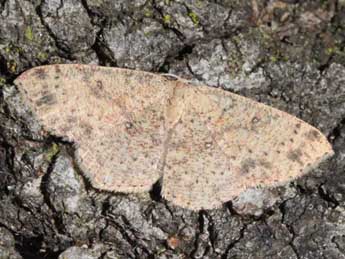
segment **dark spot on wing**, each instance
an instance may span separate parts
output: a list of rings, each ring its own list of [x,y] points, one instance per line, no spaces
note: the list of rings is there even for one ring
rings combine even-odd
[[[39,106],[43,105],[44,104],[48,105],[52,105],[56,103],[57,102],[56,97],[56,95],[54,94],[48,94],[44,95],[36,101],[36,105]]]
[[[259,122],[261,120],[259,118],[255,116],[255,117],[252,118],[252,123],[254,123],[254,124]]]
[[[84,121],[84,122],[81,123],[80,126],[82,128],[83,132],[86,136],[90,136],[92,134],[93,128],[89,123]]]
[[[68,116],[67,118],[67,122],[72,125],[76,123],[77,121],[77,117],[73,116]]]
[[[133,123],[129,122],[126,122],[125,125],[126,129],[130,129],[133,128]]]
[[[242,160],[241,167],[241,171],[244,175],[245,174],[249,173],[250,170],[255,168],[256,166],[256,162],[255,160],[251,158],[248,158],[243,161]]]
[[[140,128],[137,127],[137,125],[129,121],[127,122],[126,122],[124,126],[125,126],[125,129],[127,133],[131,136],[135,136],[133,135],[140,133]]]
[[[301,159],[301,158],[303,154],[301,150],[299,149],[294,149],[296,150],[292,150],[288,152],[287,157],[290,160],[294,162],[298,162],[301,165],[303,165],[303,163]]]
[[[95,97],[99,99],[101,98],[105,98],[109,96],[108,93],[105,88],[102,81],[101,80],[97,80],[95,85],[91,83],[88,85],[90,85],[90,89],[92,93]]]
[[[212,147],[212,142],[208,141],[210,142],[205,142],[205,148],[207,149]]]
[[[47,74],[44,68],[37,68],[34,73],[35,76],[40,79],[46,79],[47,75]]]
[[[90,80],[93,76],[93,74],[91,68],[91,67],[83,65],[78,65],[77,64],[76,69],[80,71],[76,73],[78,73],[79,77],[80,75],[82,81],[86,82],[88,84],[92,83],[90,81]]]
[[[305,135],[307,138],[308,139],[312,141],[315,141],[320,140],[321,136],[321,134],[316,130],[313,129],[305,133]]]
[[[102,81],[98,80],[96,81],[97,89],[98,89],[102,91],[104,90],[104,87]]]
[[[59,65],[55,65],[54,68],[55,68],[55,72],[56,74],[60,74],[61,72],[60,66]]]
[[[260,165],[267,169],[271,169],[272,168],[272,164],[268,161],[265,159],[260,159],[259,162]]]
[[[156,146],[161,144],[161,140],[155,135],[150,135],[151,139],[153,145],[157,145]]]

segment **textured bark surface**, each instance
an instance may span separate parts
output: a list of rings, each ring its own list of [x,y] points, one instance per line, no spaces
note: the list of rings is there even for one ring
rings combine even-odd
[[[345,1],[210,1],[81,0],[46,1],[0,0],[0,258],[230,258],[345,258],[345,86],[345,33]],[[21,101],[13,81],[19,74],[35,66],[56,63],[76,63],[95,64],[173,74],[209,85],[223,88],[252,98],[295,115],[321,130],[330,140],[335,151],[335,156],[304,177],[280,188],[252,190],[219,209],[194,212],[172,205],[160,197],[159,184],[147,195],[122,195],[96,191],[82,175],[75,162],[73,147],[64,140],[43,134],[40,126]]]

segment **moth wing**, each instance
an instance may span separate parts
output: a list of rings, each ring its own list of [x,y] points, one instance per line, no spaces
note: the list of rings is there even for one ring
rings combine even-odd
[[[164,109],[170,87],[167,86],[168,82],[164,82],[163,78],[147,73],[122,69],[109,68],[83,65],[53,65],[31,69],[15,81],[20,91],[33,110],[45,129],[55,135],[64,137],[76,143],[76,155],[82,170],[96,188],[119,192],[137,192],[149,190],[162,174],[160,168],[164,142]]]
[[[316,129],[308,124],[286,113],[249,99],[218,89],[206,87],[194,87],[185,85],[175,92],[175,101],[182,110],[178,122],[170,126],[171,130],[168,150],[165,162],[163,186],[163,196],[177,205],[195,210],[219,207],[222,203],[232,199],[248,188],[260,185],[269,186],[280,184],[299,176],[307,172],[333,153],[332,149],[326,138]]]
[[[232,162],[235,168],[239,168],[238,174],[246,188],[261,186],[272,186],[281,184],[301,176],[316,167],[323,161],[329,157],[334,153],[330,144],[325,136],[316,128],[292,115],[274,108],[241,96],[217,89],[213,89],[212,97],[217,96],[216,100],[223,109],[222,115],[218,118],[209,122],[208,126],[210,130],[216,134],[215,138],[218,144],[227,156],[232,156]],[[229,108],[227,99],[231,99],[232,104]],[[207,92],[204,87],[201,92]],[[222,91],[223,96],[219,95]]]
[[[174,97],[170,100],[167,112],[168,118],[165,120],[171,123],[167,127],[169,131],[167,150],[165,162],[162,192],[162,196],[176,205],[194,210],[215,208],[221,206],[223,202],[227,201],[235,197],[239,189],[241,189],[241,183],[237,180],[230,160],[216,142],[212,133],[207,126],[202,110],[194,107],[198,102],[198,107],[202,109],[209,105],[207,100],[198,98],[201,96],[196,90],[196,88],[181,84],[175,90]],[[207,108],[210,113],[219,113],[219,108],[215,102],[215,106]]]

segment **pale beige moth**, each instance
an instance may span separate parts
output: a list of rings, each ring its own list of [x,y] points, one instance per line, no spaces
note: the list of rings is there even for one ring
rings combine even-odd
[[[174,80],[158,74],[125,69],[73,64],[74,65],[51,65],[34,68],[24,73],[16,79],[15,83],[24,99],[44,128],[49,133],[67,139],[75,144],[77,161],[82,171],[95,188],[114,192],[135,193],[149,191],[156,182],[161,179],[163,197],[174,204],[194,210],[216,208],[233,199],[247,189],[258,186],[269,187],[283,184],[308,172],[334,153],[326,137],[317,129],[303,121],[284,112],[255,101],[218,88],[192,85],[183,80]]]

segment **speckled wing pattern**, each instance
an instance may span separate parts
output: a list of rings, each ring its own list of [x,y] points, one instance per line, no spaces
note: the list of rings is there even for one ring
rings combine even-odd
[[[331,146],[319,130],[291,115],[247,98],[219,89],[203,86],[194,86],[180,80],[172,80],[156,74],[132,70],[86,65],[50,65],[31,69],[20,76],[15,82],[24,99],[29,105],[46,130],[55,135],[63,137],[75,143],[77,159],[82,170],[96,188],[104,190],[127,193],[148,191],[157,180],[162,177],[162,196],[177,205],[194,210],[215,208],[232,199],[248,188],[259,186],[268,187],[284,183],[306,173],[333,154]]]
[[[161,78],[147,73],[138,73],[134,71],[82,65],[57,65],[36,68],[29,71],[16,80],[18,87],[38,117],[45,129],[58,136],[63,136],[76,144],[76,156],[82,170],[96,188],[121,192],[139,192],[149,190],[159,178],[161,173],[161,157],[164,150],[164,111],[169,93],[173,88],[169,86],[169,82],[164,84]]]

